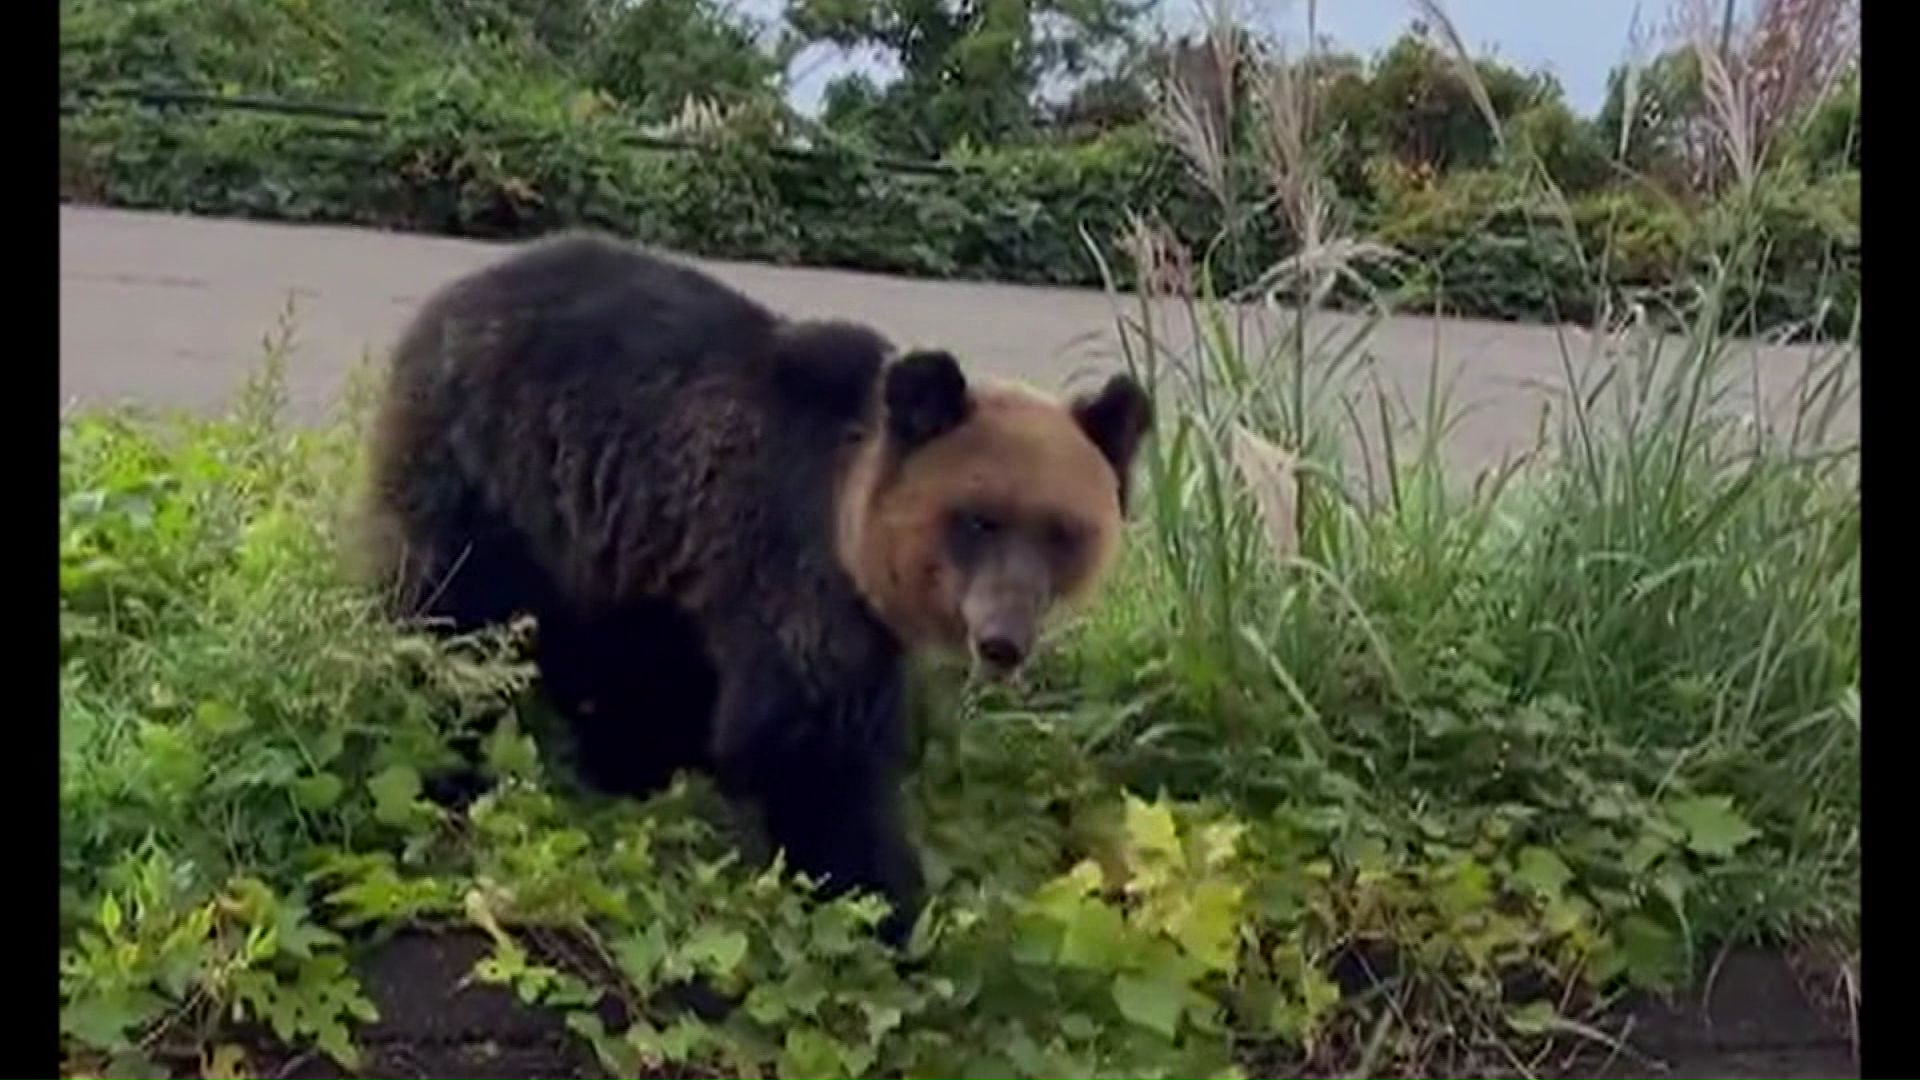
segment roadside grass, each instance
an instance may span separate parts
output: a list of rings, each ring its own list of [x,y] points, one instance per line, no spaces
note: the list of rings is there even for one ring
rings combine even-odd
[[[1858,455],[1839,428],[1858,368],[1857,338],[1818,347],[1785,406],[1742,413],[1736,398],[1750,375],[1718,309],[1756,291],[1765,234],[1753,228],[1719,237],[1675,337],[1651,332],[1626,298],[1598,295],[1595,334],[1566,340],[1561,383],[1534,454],[1465,481],[1443,459],[1455,406],[1438,366],[1424,400],[1400,400],[1368,375],[1364,326],[1329,338],[1314,305],[1234,304],[1207,291],[1204,252],[1173,299],[1114,296],[1125,357],[1162,395],[1162,424],[1146,452],[1132,543],[1108,596],[1068,626],[1022,688],[974,688],[929,671],[915,800],[936,899],[901,967],[857,931],[879,913],[871,900],[802,904],[803,885],[734,843],[736,824],[697,780],[640,806],[587,797],[570,783],[509,633],[447,644],[389,626],[344,563],[361,406],[316,429],[283,423],[279,349],[226,415],[207,419],[78,413],[61,431],[61,995],[68,1075],[244,1075],[280,1044],[357,1065],[355,1030],[375,1013],[352,963],[401,928],[478,930],[494,945],[473,976],[560,1012],[612,1075],[1541,1075],[1615,1040],[1608,1010],[1625,992],[1683,987],[1730,941],[1855,943],[1859,908],[1859,540]],[[1323,297],[1343,258],[1384,257],[1317,218],[1310,148],[1286,144],[1290,88],[1267,87],[1275,199],[1317,244],[1271,278],[1280,298]],[[423,798],[455,735],[483,720],[492,791],[458,812]],[[735,1003],[724,1015],[682,1007],[693,982]],[[1153,259],[1153,224],[1141,221],[1136,252]]]

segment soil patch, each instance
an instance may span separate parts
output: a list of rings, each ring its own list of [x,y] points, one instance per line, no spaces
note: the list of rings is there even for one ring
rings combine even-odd
[[[463,1077],[478,1080],[522,1080],[526,1078],[598,1078],[608,1076],[589,1047],[571,1033],[559,1015],[522,1004],[510,991],[470,980],[473,964],[489,950],[485,937],[471,933],[403,933],[373,952],[361,968],[368,994],[380,1008],[381,1020],[360,1030],[363,1065],[354,1075],[369,1078]],[[1581,1055],[1561,1073],[1569,1077],[1787,1078],[1791,1080],[1853,1079],[1861,1075],[1845,1019],[1819,1003],[1819,992],[1809,993],[1806,966],[1777,951],[1748,948],[1728,952],[1699,988],[1670,1001],[1638,1000],[1622,1011],[1627,1028],[1623,1050]],[[296,1055],[261,1047],[249,1055],[257,1076],[334,1080],[348,1075],[320,1053]]]

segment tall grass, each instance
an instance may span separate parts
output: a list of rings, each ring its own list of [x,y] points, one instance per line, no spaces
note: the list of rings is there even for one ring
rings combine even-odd
[[[1655,332],[1643,307],[1605,287],[1606,244],[1587,252],[1597,317],[1584,336],[1563,332],[1544,395],[1534,449],[1469,476],[1448,464],[1447,441],[1461,418],[1436,351],[1423,393],[1407,401],[1368,370],[1367,335],[1394,307],[1385,294],[1359,322],[1329,318],[1320,302],[1354,262],[1395,254],[1344,234],[1321,210],[1315,149],[1303,139],[1313,91],[1276,52],[1257,65],[1219,38],[1215,53],[1252,70],[1255,133],[1243,152],[1175,97],[1166,128],[1201,177],[1226,174],[1238,152],[1269,176],[1270,206],[1305,243],[1254,296],[1221,297],[1208,286],[1210,249],[1192,257],[1193,275],[1114,302],[1125,361],[1160,395],[1166,420],[1148,453],[1141,543],[1120,602],[1092,626],[1089,653],[1118,657],[1112,688],[1140,702],[1092,743],[1145,783],[1238,796],[1257,808],[1327,794],[1391,820],[1440,815],[1481,822],[1502,806],[1525,806],[1528,836],[1553,840],[1591,891],[1636,890],[1652,863],[1627,835],[1650,807],[1687,797],[1722,799],[1759,833],[1738,859],[1648,905],[1682,937],[1849,931],[1857,908],[1859,520],[1856,449],[1845,439],[1858,369],[1858,336],[1813,348],[1790,392],[1763,402],[1754,358],[1721,330],[1729,307],[1759,292],[1767,239],[1758,209],[1705,239],[1692,298],[1669,312],[1680,333]],[[1744,117],[1740,87],[1702,47],[1737,205],[1761,207],[1772,183],[1762,134]],[[1527,150],[1499,142],[1578,247],[1564,198]],[[1142,267],[1182,263],[1165,232],[1140,220],[1130,249]],[[1459,34],[1436,3],[1417,4],[1483,101]],[[1145,611],[1156,629],[1149,644],[1132,621]]]

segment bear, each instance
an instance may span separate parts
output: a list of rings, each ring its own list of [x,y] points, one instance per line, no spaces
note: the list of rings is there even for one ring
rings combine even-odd
[[[900,790],[908,760],[903,710],[905,662],[920,649],[957,654],[993,677],[1017,671],[1053,610],[1086,601],[1110,570],[1121,538],[1133,457],[1154,423],[1150,395],[1126,373],[1066,401],[1012,381],[970,380],[946,350],[898,350],[875,330],[846,321],[786,319],[693,266],[599,233],[573,231],[530,243],[430,295],[397,340],[369,435],[367,542],[393,614],[459,634],[530,615],[537,681],[573,733],[582,780],[606,792],[644,796],[687,768],[710,774],[724,795],[757,808],[767,838],[829,895],[859,888],[891,902],[879,934],[897,946],[917,919],[925,883],[903,824]]]

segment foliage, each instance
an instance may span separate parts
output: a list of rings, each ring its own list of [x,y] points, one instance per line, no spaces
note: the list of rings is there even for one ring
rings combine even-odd
[[[1605,186],[1612,177],[1613,164],[1602,135],[1595,125],[1575,115],[1562,101],[1546,101],[1518,113],[1511,118],[1508,130],[1520,157],[1537,159],[1547,175],[1564,191],[1579,193],[1593,192]]]
[[[1372,67],[1365,112],[1348,121],[1376,142],[1372,148],[1389,153],[1405,164],[1442,170],[1477,168],[1492,162],[1494,141],[1465,81],[1455,72],[1452,61],[1418,32],[1401,36]],[[1474,65],[1496,116],[1504,120],[1536,104],[1559,99],[1559,88],[1540,76],[1528,75],[1492,61],[1480,60]]]
[[[641,3],[609,3],[604,0],[297,0],[188,2],[141,0],[137,3],[61,0],[62,85],[70,90],[140,83],[353,104],[388,103],[420,79],[453,70],[469,71],[487,82],[546,97],[598,89],[646,121],[668,120],[689,96],[729,104],[775,101],[790,48],[785,42],[764,50],[756,30],[707,0],[647,0]]]
[[[963,141],[987,147],[1027,134],[1034,125],[1036,93],[1047,81],[1076,78],[1130,43],[1133,28],[1147,8],[1137,0],[1038,0],[960,0],[950,3],[924,3],[911,0],[793,0],[787,18],[801,38],[845,48],[878,48],[900,68],[900,80],[880,91],[856,79],[829,96],[838,105],[828,119],[859,119],[864,133],[886,148],[932,158]]]
[[[61,0],[61,83],[66,90],[136,82],[345,102],[377,102],[416,72],[458,64],[523,81],[556,78],[561,67],[510,0],[412,0],[403,4],[370,0],[142,0],[137,4],[106,0]]]
[[[772,52],[761,48],[756,27],[738,21],[710,0],[643,0],[621,5],[587,51],[586,72],[590,83],[630,107],[639,116],[656,120],[670,118],[689,96],[727,105],[775,98],[792,47],[787,44]]]
[[[1691,46],[1668,50],[1636,70],[1621,67],[1609,74],[1607,93],[1595,122],[1625,166],[1660,183],[1667,191],[1678,194],[1697,190],[1703,182],[1714,151],[1712,129],[1698,55]]]

